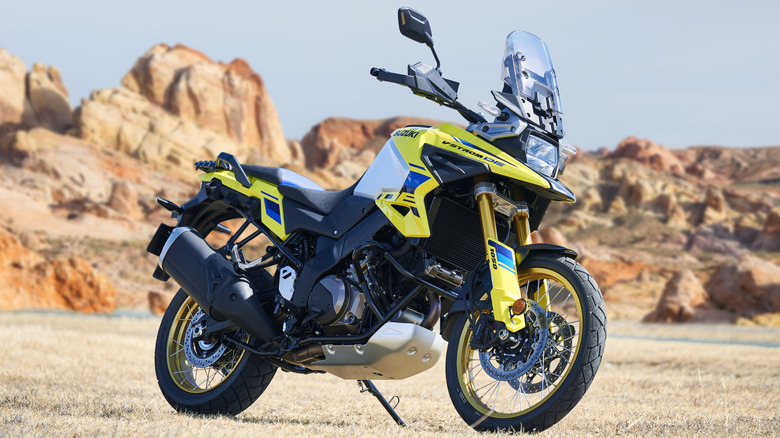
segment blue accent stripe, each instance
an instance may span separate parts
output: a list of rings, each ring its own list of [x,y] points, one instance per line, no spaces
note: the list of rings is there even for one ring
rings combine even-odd
[[[421,166],[410,163],[409,164],[409,165],[418,169],[420,169],[424,171],[427,171],[427,169]]]
[[[497,254],[498,262],[501,263],[508,265],[512,265],[513,264],[513,260],[510,258],[505,256],[504,254],[499,253]]]
[[[261,191],[261,193],[277,201],[278,201],[278,198],[274,196],[263,191]]]
[[[495,245],[499,258],[504,258],[509,260],[510,264],[512,264],[514,260],[514,255],[512,250],[503,246],[499,245]]]
[[[514,264],[514,255],[513,251],[491,240],[488,242],[496,251],[497,260],[498,264],[511,272],[515,273]]]
[[[408,192],[412,192],[419,186],[431,178],[418,172],[411,171],[407,177],[406,181],[404,182],[404,186],[413,190],[407,190]]]
[[[279,204],[272,201],[268,199],[264,199],[266,213],[271,219],[275,221],[281,225],[281,218]]]

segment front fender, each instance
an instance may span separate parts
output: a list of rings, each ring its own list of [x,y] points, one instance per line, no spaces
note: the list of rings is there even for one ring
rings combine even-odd
[[[542,243],[523,245],[516,251],[517,267],[518,272],[523,269],[523,262],[530,256],[538,254],[542,254],[556,256],[561,256],[576,260],[578,253],[571,249],[558,245]],[[441,326],[441,334],[444,339],[449,339],[454,324],[460,314],[465,313],[469,307],[466,303],[470,300],[466,298],[472,295],[464,291],[454,302],[442,319]],[[485,271],[481,275],[477,273],[482,282],[489,281],[489,272]],[[482,268],[487,268],[484,264]]]

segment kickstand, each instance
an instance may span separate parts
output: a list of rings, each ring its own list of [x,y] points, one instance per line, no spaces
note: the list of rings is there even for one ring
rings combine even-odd
[[[406,425],[399,415],[396,413],[395,409],[398,405],[400,401],[399,396],[393,396],[389,403],[378,390],[371,380],[358,380],[358,384],[360,388],[361,393],[368,392],[376,397],[382,405],[398,425],[405,427]],[[390,405],[392,401],[396,401],[394,405]]]

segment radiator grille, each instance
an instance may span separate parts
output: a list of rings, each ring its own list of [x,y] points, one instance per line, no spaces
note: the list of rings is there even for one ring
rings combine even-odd
[[[420,245],[426,252],[443,261],[465,270],[470,271],[486,258],[485,249],[479,214],[452,201],[441,198],[434,198],[429,213],[431,224],[431,237],[421,240]],[[496,221],[499,240],[505,240],[509,231],[506,223],[502,221]]]

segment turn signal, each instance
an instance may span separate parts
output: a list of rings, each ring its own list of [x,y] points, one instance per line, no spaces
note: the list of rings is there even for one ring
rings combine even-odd
[[[525,299],[521,298],[520,298],[513,303],[512,308],[512,312],[516,315],[524,313],[526,309],[527,305]]]

